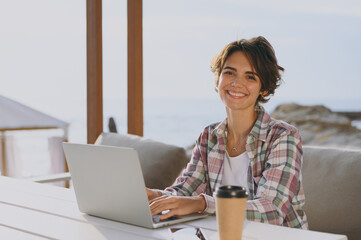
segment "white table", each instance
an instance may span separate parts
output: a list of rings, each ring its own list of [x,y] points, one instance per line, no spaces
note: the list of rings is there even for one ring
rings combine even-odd
[[[0,239],[94,239],[171,239],[167,227],[153,230],[99,218],[90,216],[79,212],[73,190],[21,180],[4,177],[0,177]],[[266,239],[291,239],[344,240],[348,238],[344,235],[340,235],[294,229],[247,221],[244,226],[243,239],[249,240]],[[194,221],[178,225],[179,226],[198,226],[204,229],[206,234],[209,239],[218,239],[216,221],[215,217],[208,218]]]

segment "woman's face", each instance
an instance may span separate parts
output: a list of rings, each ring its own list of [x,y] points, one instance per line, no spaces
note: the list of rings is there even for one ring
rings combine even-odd
[[[233,110],[239,110],[254,109],[257,99],[260,94],[261,84],[260,80],[257,74],[252,70],[252,66],[243,52],[237,51],[229,56],[226,61],[220,75],[218,87],[218,91],[221,99],[225,106]]]

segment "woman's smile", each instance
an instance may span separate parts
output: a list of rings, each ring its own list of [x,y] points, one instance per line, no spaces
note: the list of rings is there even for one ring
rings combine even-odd
[[[226,91],[229,96],[233,98],[239,99],[243,97],[247,96],[247,94],[241,92],[229,90]]]

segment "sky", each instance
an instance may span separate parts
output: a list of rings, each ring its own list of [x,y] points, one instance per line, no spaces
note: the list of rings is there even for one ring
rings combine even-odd
[[[177,99],[197,99],[218,98],[214,90],[214,77],[210,71],[210,61],[226,44],[234,40],[262,35],[267,38],[274,48],[280,65],[285,68],[284,81],[271,100],[304,103],[312,102],[323,104],[345,100],[354,103],[351,110],[361,111],[361,19],[361,2],[350,0],[339,1],[335,0],[274,1],[198,0],[143,0],[143,38],[144,94],[145,100],[152,98]],[[19,101],[64,120],[69,120],[86,115],[86,17],[85,0],[30,0],[0,0],[0,94]],[[104,104],[106,112],[125,111],[126,85],[127,74],[126,4],[126,0],[103,0],[103,58]],[[116,101],[121,102],[118,110],[113,108],[110,103]],[[350,106],[341,105],[345,110]]]

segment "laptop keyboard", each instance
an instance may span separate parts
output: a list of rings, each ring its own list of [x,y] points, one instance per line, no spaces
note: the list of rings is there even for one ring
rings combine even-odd
[[[153,222],[155,223],[159,223],[160,221],[159,216],[161,215],[155,215],[151,218],[153,218]]]
[[[164,220],[161,220],[158,218],[162,215],[160,214],[156,215],[155,215],[151,218],[153,218],[153,222],[156,223],[167,221],[178,219],[176,216],[173,216],[169,218]]]

